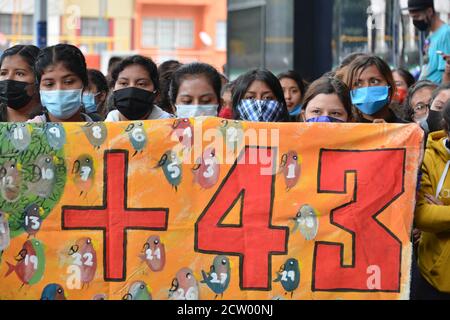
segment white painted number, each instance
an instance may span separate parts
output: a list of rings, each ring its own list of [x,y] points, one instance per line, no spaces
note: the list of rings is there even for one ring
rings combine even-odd
[[[146,252],[147,260],[153,260],[154,256],[155,257],[159,260],[161,259],[161,253],[159,247],[154,253],[151,249],[147,249]]]
[[[171,178],[174,179],[178,178],[180,176],[181,172],[180,168],[178,167],[178,163],[175,161],[171,163],[167,166],[168,171],[171,173]]]
[[[13,186],[14,180],[14,178],[10,176],[6,176],[8,177],[3,177],[2,182],[3,186],[8,187],[9,187]]]
[[[80,172],[81,180],[85,182],[88,180],[92,169],[90,167],[84,166],[82,166]]]
[[[238,133],[236,128],[232,127],[231,127],[227,129],[227,134],[229,143],[230,142],[237,142],[238,140]]]
[[[49,129],[49,132],[55,136],[56,138],[60,138],[61,137],[61,133],[59,128],[53,127]]]
[[[17,140],[22,140],[24,139],[23,132],[23,131],[18,128],[15,128],[14,131],[14,139]]]
[[[146,138],[144,132],[142,128],[135,128],[131,133],[132,136],[134,140],[138,142],[142,142],[145,141]]]
[[[203,176],[206,178],[211,178],[214,174],[214,159],[210,159],[210,158],[205,160],[205,165],[207,166],[207,170],[203,173]]]
[[[31,223],[31,229],[35,230],[39,230],[40,226],[39,217],[33,216],[26,216],[25,219],[25,224],[26,226],[30,226],[30,221]]]
[[[38,260],[36,256],[34,255],[26,255],[25,258],[25,265],[27,266],[32,263],[34,271],[35,270],[37,270],[38,266]]]
[[[288,281],[288,277],[291,278],[291,281],[295,281],[295,272],[293,271],[283,271],[282,276],[281,282],[282,281]]]
[[[103,138],[102,137],[101,130],[102,132],[101,127],[97,126],[93,126],[95,127],[92,127],[92,131],[94,138],[99,139]]]
[[[188,128],[185,128],[183,132],[183,136],[187,136],[188,138],[192,138],[192,131],[190,127],[186,127]]]
[[[42,176],[43,180],[52,180],[54,177],[54,173],[52,169],[45,169],[45,167],[42,171]]]
[[[295,164],[290,164],[288,167],[288,174],[287,178],[290,179],[294,179],[296,177],[295,174],[295,166],[296,168]]]
[[[211,273],[211,277],[213,278],[211,281],[211,283],[215,283],[224,284],[226,282],[228,275],[225,273],[221,273],[220,276],[220,281],[218,278],[217,273],[213,272],[215,273]]]
[[[77,266],[82,266],[83,264],[86,266],[93,266],[93,257],[92,253],[85,253],[82,257],[80,253],[76,253],[74,254],[73,255],[74,260],[73,264]],[[82,262],[82,258],[84,259],[84,263]]]

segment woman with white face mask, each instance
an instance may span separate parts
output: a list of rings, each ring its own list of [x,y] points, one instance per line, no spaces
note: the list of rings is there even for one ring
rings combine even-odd
[[[81,51],[75,46],[67,44],[59,44],[55,46],[49,47],[42,50],[37,59],[35,66],[40,92],[41,102],[44,108],[44,114],[35,117],[31,122],[94,122],[84,111],[82,99],[84,89],[88,87],[88,76],[85,58]]]
[[[181,66],[173,75],[169,93],[172,105],[175,111],[177,118],[189,118],[203,116],[211,116],[216,117],[220,111],[221,101],[220,95],[221,89],[221,80],[220,75],[215,68],[207,64],[201,63],[193,63]]]

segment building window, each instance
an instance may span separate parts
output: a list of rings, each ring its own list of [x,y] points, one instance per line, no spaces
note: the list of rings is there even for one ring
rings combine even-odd
[[[19,31],[21,35],[33,35],[33,15],[16,15],[14,20],[12,14],[0,14],[0,32],[7,35],[19,35]],[[18,27],[20,22],[20,28]]]
[[[144,18],[142,24],[142,47],[147,48],[156,48],[170,50],[181,48],[184,49],[189,49],[194,47],[194,21],[191,19],[168,19],[148,18]]]
[[[83,37],[87,37],[90,39],[84,39],[83,43],[79,46],[87,47],[89,52],[93,52],[99,53],[107,50],[108,46],[107,42],[96,39],[92,37],[103,37],[105,38],[110,36],[109,25],[109,20],[100,18],[81,18],[81,22],[80,35]]]
[[[218,21],[216,24],[216,48],[219,50],[226,50],[227,46],[227,25],[225,21]]]

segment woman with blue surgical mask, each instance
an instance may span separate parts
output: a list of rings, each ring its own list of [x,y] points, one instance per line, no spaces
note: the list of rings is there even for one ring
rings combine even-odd
[[[92,118],[96,121],[100,121],[104,120],[105,114],[105,104],[109,89],[108,86],[106,77],[99,71],[94,69],[88,69],[88,75],[89,85],[88,89],[84,91],[83,98],[83,103],[86,113]]]
[[[347,86],[343,82],[338,79],[329,77],[322,77],[312,83],[306,92],[301,117],[304,122],[320,122],[339,123],[350,122],[351,118],[351,103],[350,92]]]
[[[30,122],[93,122],[93,119],[84,113],[82,98],[84,89],[88,87],[88,78],[85,58],[82,53],[77,47],[67,44],[59,44],[55,46],[48,47],[42,50],[37,59],[35,66],[40,92],[41,102],[45,113],[36,117]]]
[[[222,105],[220,96],[222,83],[220,75],[214,67],[204,63],[192,63],[181,66],[173,75],[170,87],[169,94],[174,111],[177,118],[189,118],[203,116],[208,116],[217,117],[220,110],[220,106]]]
[[[283,89],[286,102],[287,106],[290,116],[290,120],[295,122],[298,121],[300,114],[302,110],[302,102],[305,95],[306,87],[305,83],[301,77],[297,72],[293,71],[289,71],[278,75],[278,79],[279,79]]]
[[[402,123],[406,122],[396,116],[394,112],[390,109],[390,104],[396,91],[395,81],[391,70],[385,61],[376,56],[368,55],[364,55],[354,60],[349,66],[344,77],[344,81],[351,90],[352,103],[354,107],[354,117],[356,122],[369,123]]]
[[[255,122],[289,122],[289,114],[284,95],[283,89],[278,79],[274,74],[267,70],[254,69],[248,72],[237,79],[233,95],[233,115],[236,120]]]

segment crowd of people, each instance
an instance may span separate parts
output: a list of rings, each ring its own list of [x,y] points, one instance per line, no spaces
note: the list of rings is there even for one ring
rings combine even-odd
[[[415,220],[414,242],[419,245],[413,260],[412,298],[450,299],[450,226],[450,181],[447,177],[450,165],[450,27],[440,20],[430,0],[409,0],[409,10],[415,26],[421,30],[429,30],[431,34],[426,53],[431,56],[419,82],[405,69],[393,69],[381,58],[367,53],[354,53],[344,59],[338,68],[327,73],[312,83],[307,84],[297,72],[291,71],[276,75],[266,69],[253,69],[231,82],[210,65],[201,62],[185,64],[176,61],[167,61],[158,66],[148,57],[137,55],[111,61],[107,76],[97,70],[87,69],[85,57],[77,47],[69,44],[60,44],[42,49],[29,45],[16,45],[6,50],[0,58],[0,122],[109,122],[214,116],[230,119],[258,122],[319,122],[390,123],[417,123],[426,133],[428,140],[421,173]]]

